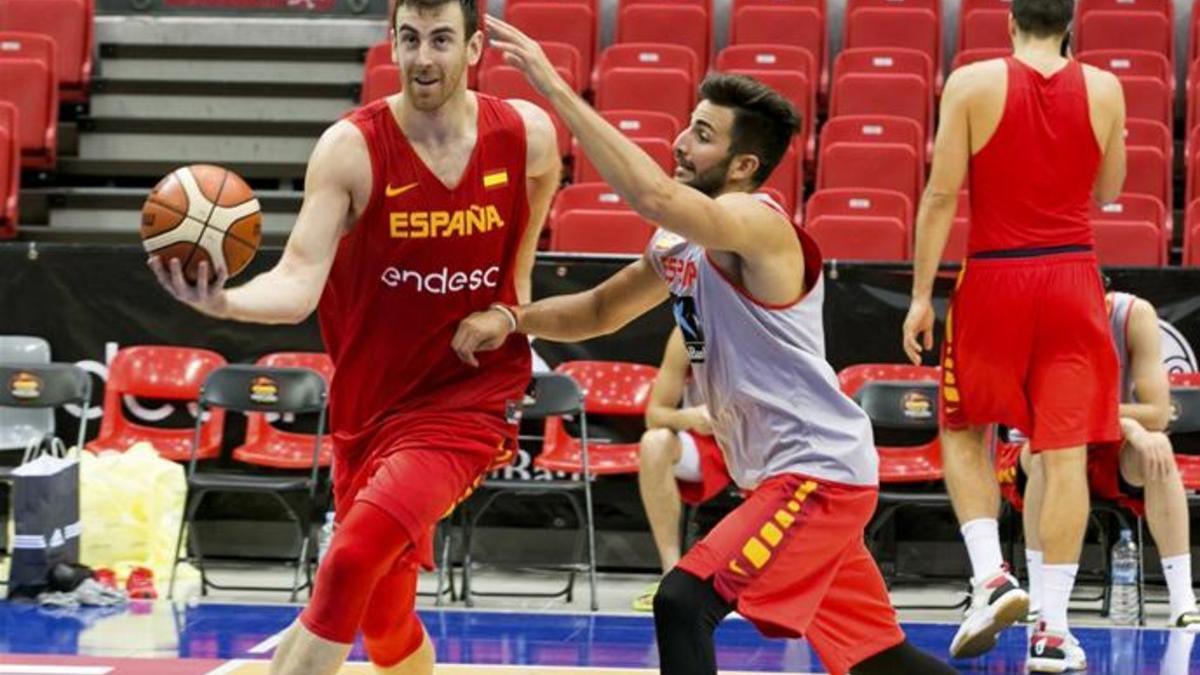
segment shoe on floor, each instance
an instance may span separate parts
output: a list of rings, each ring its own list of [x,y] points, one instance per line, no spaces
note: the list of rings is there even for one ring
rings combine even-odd
[[[1200,611],[1193,610],[1180,614],[1170,625],[1171,628],[1180,629],[1193,633],[1200,633]]]
[[[632,605],[632,610],[640,612],[652,612],[654,598],[659,588],[659,583],[655,582],[647,587],[644,591],[633,600]]]
[[[1026,667],[1029,672],[1038,673],[1062,673],[1083,670],[1087,667],[1086,656],[1077,640],[1069,633],[1058,633],[1048,631],[1043,621],[1030,637],[1030,644]]]
[[[118,590],[118,585],[115,571],[110,568],[100,568],[93,571],[93,579],[101,585],[114,590]]]
[[[131,571],[126,583],[126,590],[130,599],[156,599],[158,596],[154,585],[153,576],[153,571],[144,567],[136,567]]]
[[[973,658],[981,655],[995,647],[999,633],[1026,616],[1029,608],[1029,596],[1020,588],[1017,580],[1008,572],[1007,565],[1001,571],[982,581],[972,580],[973,590],[971,604],[962,623],[951,644],[950,651],[951,658]]]

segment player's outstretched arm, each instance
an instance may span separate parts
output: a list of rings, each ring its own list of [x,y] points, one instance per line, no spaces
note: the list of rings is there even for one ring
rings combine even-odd
[[[622,269],[593,289],[577,293],[546,298],[530,304],[512,308],[496,306],[486,311],[474,313],[461,321],[451,346],[462,361],[477,366],[475,352],[497,349],[511,333],[516,332],[562,342],[575,342],[615,332],[666,299],[668,291],[648,260],[644,257]]]
[[[555,127],[548,114],[536,105],[522,100],[510,100],[524,120],[527,140],[526,189],[529,207],[528,221],[517,255],[514,279],[519,304],[526,304],[532,300],[531,277],[536,256],[537,246],[553,197],[561,181],[562,164]]]
[[[910,309],[903,326],[903,347],[913,364],[920,364],[922,351],[932,349],[934,317],[931,299],[934,279],[944,250],[957,206],[958,194],[967,173],[970,151],[967,111],[968,91],[976,72],[969,66],[954,72],[947,81],[943,92],[931,171],[919,206],[915,231],[914,276]]]
[[[186,284],[177,265],[165,271],[156,259],[151,261],[151,266],[172,295],[202,313],[218,318],[269,324],[299,323],[309,316],[316,306],[335,255],[339,238],[353,220],[353,203],[356,198],[364,204],[369,199],[372,179],[368,152],[363,137],[351,123],[343,121],[334,125],[322,135],[311,155],[306,174],[304,198],[300,213],[280,261],[271,269],[239,287],[224,290],[225,271],[219,269],[216,284],[206,284],[206,270],[199,271],[200,283],[195,286]]]
[[[777,218],[761,217],[743,218],[744,211],[732,208],[724,199],[715,200],[692,188],[674,180],[647,154],[606,121],[569,87],[549,62],[538,43],[505,22],[489,17],[487,21],[492,47],[504,52],[506,61],[522,71],[533,86],[550,101],[562,120],[571,130],[590,160],[604,179],[631,208],[650,221],[708,249],[730,251],[748,257],[788,247],[795,237],[790,227],[781,227]]]

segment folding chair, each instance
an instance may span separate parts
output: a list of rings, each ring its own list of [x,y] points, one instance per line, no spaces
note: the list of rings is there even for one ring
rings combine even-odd
[[[177,566],[181,562],[195,561],[201,576],[201,595],[206,594],[208,587],[231,590],[290,590],[293,603],[300,588],[311,588],[313,563],[309,550],[313,524],[316,519],[320,450],[325,425],[327,394],[325,380],[315,371],[305,368],[272,368],[254,365],[231,365],[215,370],[206,379],[199,396],[199,409],[187,474],[188,497],[185,515],[179,531],[167,598],[173,597]],[[297,527],[301,542],[291,588],[220,585],[209,580],[205,570],[203,553],[195,537],[190,537],[190,550],[194,555],[181,557],[185,534],[189,529],[203,500],[210,493],[248,493],[269,495],[277,500]],[[226,472],[196,472],[197,451],[201,443],[201,419],[205,411],[214,407],[232,411],[262,413],[318,413],[318,421],[312,449],[311,470],[305,474],[267,475]],[[304,495],[306,499],[303,509],[297,510],[285,499],[289,495]],[[306,575],[306,583],[300,586],[300,574],[302,567]]]
[[[52,410],[23,407],[17,408],[0,407],[0,450],[23,450],[32,441],[55,431],[54,414]],[[11,365],[23,364],[42,365],[50,363],[51,353],[49,343],[41,337],[12,335],[0,335],[0,364]],[[0,381],[0,386],[7,384]]]
[[[540,597],[565,597],[569,603],[573,597],[575,575],[583,570],[588,573],[591,611],[597,611],[594,516],[591,485],[593,474],[588,452],[589,443],[584,394],[579,384],[571,377],[558,373],[534,373],[531,400],[527,399],[522,411],[522,419],[535,420],[566,416],[577,417],[580,427],[580,448],[582,456],[581,480],[484,480],[476,494],[479,505],[473,507],[471,499],[460,507],[461,525],[463,529],[463,572],[462,595],[468,607],[474,606],[473,596]],[[566,586],[557,592],[536,593],[482,592],[472,589],[473,568],[476,563],[474,552],[474,531],[484,513],[502,496],[533,497],[548,495],[560,495],[566,499],[580,524],[579,535],[576,540],[574,559],[582,558],[586,546],[586,562],[531,566],[539,568],[568,572]],[[584,498],[580,504],[580,492]]]

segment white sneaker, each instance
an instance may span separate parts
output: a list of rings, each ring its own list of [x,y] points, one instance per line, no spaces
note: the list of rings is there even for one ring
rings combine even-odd
[[[1200,611],[1192,611],[1181,613],[1172,623],[1170,627],[1192,633],[1200,633]]]
[[[998,633],[1025,617],[1029,607],[1029,595],[1019,588],[1019,582],[1005,568],[982,582],[972,580],[973,590],[972,601],[964,619],[950,646],[950,657],[955,658],[972,658],[984,654],[996,645]]]
[[[1030,638],[1030,645],[1026,668],[1029,672],[1042,673],[1064,673],[1070,671],[1085,670],[1087,666],[1086,656],[1079,643],[1073,635],[1047,631],[1045,622],[1041,622]]]

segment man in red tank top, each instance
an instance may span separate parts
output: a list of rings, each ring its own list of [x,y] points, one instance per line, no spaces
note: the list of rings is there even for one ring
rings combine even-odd
[[[914,364],[932,347],[932,287],[964,179],[969,175],[972,219],[968,251],[946,321],[940,406],[946,480],[971,558],[975,591],[968,615],[951,645],[951,654],[962,658],[981,654],[994,646],[998,632],[1025,615],[1030,600],[1004,566],[997,529],[999,485],[983,440],[986,426],[997,423],[1030,431],[1032,451],[1042,455],[1047,487],[1041,524],[1045,596],[1042,621],[1031,638],[1028,668],[1035,672],[1061,672],[1086,666],[1085,656],[1068,630],[1067,608],[1087,518],[1086,445],[1119,440],[1117,365],[1104,308],[1104,292],[1095,257],[1089,215],[1092,202],[1107,202],[1118,196],[1124,177],[1124,105],[1121,87],[1115,76],[1063,57],[1060,50],[1073,12],[1072,0],[1013,0],[1010,19],[1014,56],[964,66],[950,75],[943,94],[933,167],[918,213],[913,298],[903,331],[903,346]]]
[[[337,672],[361,628],[369,657],[380,673],[432,673],[435,652],[414,611],[418,565],[432,566],[432,527],[468,494],[490,467],[506,460],[515,440],[514,411],[530,378],[530,352],[525,338],[514,336],[472,368],[458,360],[450,344],[459,320],[496,303],[529,302],[529,280],[538,238],[561,168],[554,127],[547,113],[528,102],[501,100],[466,90],[466,67],[479,61],[483,45],[475,0],[400,0],[392,8],[393,57],[403,75],[403,93],[364,106],[329,128],[317,143],[309,163],[301,212],[278,266],[242,286],[224,291],[222,273],[215,284],[186,285],[178,267],[150,263],[168,290],[200,311],[216,317],[264,323],[296,323],[317,308],[323,337],[337,370],[331,384],[330,415],[335,451],[333,472],[338,531],[321,565],[311,603],[283,638],[272,662],[272,674],[317,675]]]

